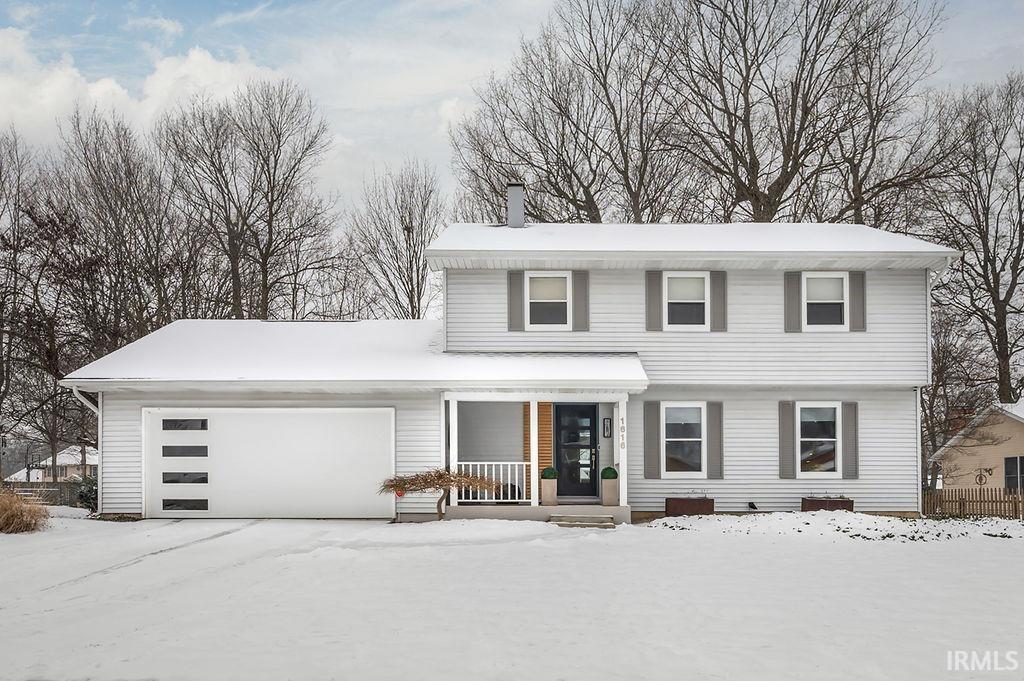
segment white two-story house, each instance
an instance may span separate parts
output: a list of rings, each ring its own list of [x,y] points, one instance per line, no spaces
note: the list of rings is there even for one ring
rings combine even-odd
[[[929,290],[931,281],[958,253],[926,242],[855,224],[524,224],[521,187],[510,187],[508,224],[452,224],[432,243],[426,258],[443,283],[442,320],[340,322],[178,321],[69,375],[65,380],[100,416],[100,512],[160,517],[389,517],[397,511],[408,519],[433,512],[436,495],[379,495],[380,482],[391,475],[444,467],[498,480],[496,490],[454,489],[445,517],[546,518],[553,514],[603,513],[625,522],[632,515],[664,512],[666,499],[708,497],[718,511],[797,510],[807,496],[845,496],[865,511],[913,513],[919,510],[919,391],[929,378]],[[540,501],[544,469],[556,478],[556,498]],[[602,473],[618,482],[602,491]]]

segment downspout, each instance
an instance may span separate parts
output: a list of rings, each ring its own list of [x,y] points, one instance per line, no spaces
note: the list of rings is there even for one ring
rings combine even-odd
[[[77,387],[72,387],[72,391],[75,397],[95,415],[99,416],[99,409],[97,405],[82,394]]]

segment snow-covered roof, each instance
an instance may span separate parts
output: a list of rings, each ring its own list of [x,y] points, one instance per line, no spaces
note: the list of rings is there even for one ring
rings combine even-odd
[[[875,268],[942,267],[948,258],[958,256],[957,251],[919,239],[855,224],[813,223],[635,224],[528,223],[522,228],[476,223],[458,223],[450,225],[430,246],[427,253],[429,263],[436,269],[448,267],[496,267],[510,264],[548,263],[553,260],[560,264],[589,263],[593,266],[614,267],[672,264],[731,263],[733,267],[782,267],[839,260],[843,263]]]
[[[81,446],[75,446],[70,446],[57,453],[57,465],[81,465]],[[98,465],[98,452],[96,448],[86,446],[86,463],[89,465]],[[48,456],[37,464],[37,467],[49,467],[52,463],[52,458]]]
[[[301,384],[300,389],[320,388],[330,390],[383,389],[490,388],[609,389],[637,391],[647,388],[647,377],[637,356],[631,353],[564,354],[560,353],[444,353],[440,347],[442,322],[434,320],[384,320],[349,322],[309,322],[237,320],[178,320],[66,376],[63,385],[96,390],[166,387],[174,383],[190,383],[192,388],[215,385],[222,389],[260,384],[281,387],[287,384]]]
[[[81,450],[80,446],[70,446],[57,453],[57,465],[81,465]],[[24,468],[5,478],[6,482],[27,482],[27,469]],[[98,449],[86,446],[86,461],[87,465],[98,465]],[[49,468],[52,464],[52,458],[48,456],[44,459],[32,465],[34,469]]]

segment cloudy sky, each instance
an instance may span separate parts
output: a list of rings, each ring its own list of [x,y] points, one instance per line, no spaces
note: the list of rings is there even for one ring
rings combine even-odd
[[[193,0],[116,2],[111,0],[30,3],[0,0],[0,127],[14,126],[31,142],[45,145],[55,141],[58,121],[78,103],[116,108],[139,126],[149,124],[165,107],[198,90],[220,93],[253,76],[288,75],[307,87],[322,107],[334,135],[334,146],[320,182],[325,188],[351,198],[367,169],[414,155],[432,161],[449,184],[447,126],[473,107],[472,88],[493,71],[500,71],[514,53],[521,35],[533,35],[555,0],[336,0],[332,1],[238,0],[224,2]],[[1024,0],[950,0],[946,30],[935,45],[938,61],[936,85],[958,85],[996,78],[1012,68],[1024,68]]]

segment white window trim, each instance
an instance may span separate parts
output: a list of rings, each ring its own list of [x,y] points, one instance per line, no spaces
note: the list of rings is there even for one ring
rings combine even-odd
[[[526,271],[524,278],[524,330],[529,331],[564,331],[572,329],[573,314],[572,305],[573,294],[572,283],[572,271]],[[530,278],[540,278],[563,277],[566,281],[566,324],[530,324]],[[535,301],[539,302],[562,302],[560,301]]]
[[[707,479],[707,402],[673,401],[671,402],[661,402],[660,409],[660,462],[662,478],[691,479]],[[666,436],[665,419],[666,409],[675,407],[696,407],[700,409],[701,417],[701,472],[667,471],[666,462]]]
[[[830,401],[807,401],[795,403],[795,453],[794,451],[796,477],[804,479],[842,479],[842,431],[842,403]],[[836,418],[836,471],[815,471],[805,472],[801,471],[801,459],[800,455],[801,447],[801,408],[819,408],[821,407],[835,408]]]
[[[710,300],[710,271],[664,271],[662,285],[663,298],[662,303],[663,329],[669,331],[698,332],[710,332],[711,305]],[[689,324],[669,324],[668,304],[669,305],[668,280],[675,277],[704,278],[704,299],[705,321],[703,325]],[[684,301],[670,301],[673,302],[702,302],[695,300],[686,300]]]
[[[849,273],[837,271],[803,271],[801,285],[801,311],[802,331],[807,332],[838,332],[849,331]],[[841,302],[843,306],[843,325],[823,325],[809,324],[807,318],[807,280],[817,278],[838,278],[842,278],[843,286],[843,301],[813,301],[817,302]]]

